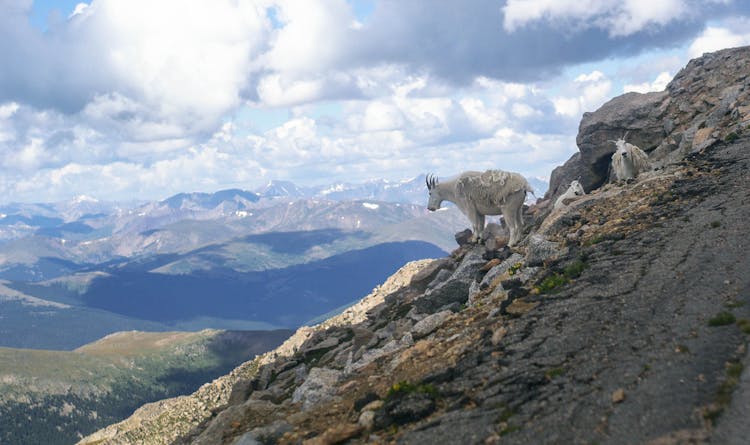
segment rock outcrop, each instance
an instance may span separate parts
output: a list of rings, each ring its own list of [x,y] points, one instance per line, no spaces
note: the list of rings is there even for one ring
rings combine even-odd
[[[567,163],[552,172],[547,198],[553,198],[564,192],[571,180],[578,178],[587,192],[602,185],[608,179],[609,161],[616,148],[610,141],[626,136],[627,141],[646,151],[652,160],[663,165],[678,161],[691,152],[702,150],[721,140],[735,137],[750,125],[750,79],[747,68],[750,64],[750,49],[743,47],[710,53],[692,61],[676,75],[663,92],[645,93],[627,93],[610,100],[594,113],[584,113],[576,140],[579,150]]]
[[[463,244],[447,258],[410,265],[353,309],[316,327],[304,328],[277,351],[266,354],[186,398],[163,402],[123,423],[85,439],[80,443],[311,444],[401,443],[406,444],[544,444],[577,443],[627,444],[742,443],[750,434],[744,415],[750,387],[747,345],[750,328],[750,258],[747,254],[747,222],[750,218],[750,136],[746,135],[745,88],[727,90],[732,84],[697,87],[700,72],[708,85],[715,74],[727,79],[745,79],[733,56],[745,61],[750,49],[716,52],[689,64],[664,92],[635,100],[633,95],[605,106],[636,107],[637,117],[610,110],[587,118],[588,142],[630,129],[629,139],[665,159],[663,166],[630,182],[599,188],[530,228],[526,242],[516,248]],[[663,128],[665,116],[674,116],[672,129],[650,139],[649,119],[660,119]],[[606,154],[597,146],[580,155],[581,165],[594,168]],[[713,131],[700,142],[691,130],[700,120]],[[727,113],[717,111],[725,102]]]

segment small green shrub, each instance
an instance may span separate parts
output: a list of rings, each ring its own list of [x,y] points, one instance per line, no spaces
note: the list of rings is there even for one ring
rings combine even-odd
[[[539,293],[546,293],[557,292],[558,288],[568,283],[570,279],[559,273],[555,273],[551,275],[546,277],[537,287]]]
[[[732,313],[723,311],[713,317],[708,321],[708,325],[714,327],[728,325],[736,322],[736,318]]]
[[[726,368],[726,373],[729,378],[739,379],[743,371],[743,367],[742,363],[737,362],[733,362],[728,364]]]
[[[523,266],[523,264],[519,262],[511,266],[508,270],[508,274],[511,275],[511,276],[516,274]]]
[[[566,266],[563,271],[564,276],[569,279],[574,279],[579,277],[583,271],[587,266],[585,262],[580,259],[577,259],[572,263]]]
[[[516,414],[512,409],[506,407],[501,413],[500,416],[500,422],[507,422],[512,416]]]
[[[746,334],[750,334],[750,320],[746,319],[739,319],[738,321],[737,319],[737,324],[740,328],[742,332]]]
[[[713,228],[717,228],[721,227],[721,222],[717,220],[710,222],[710,227]]]
[[[422,393],[430,395],[433,399],[438,397],[438,391],[432,384],[415,384],[404,381],[401,381],[391,386],[386,395],[386,400],[396,397],[411,393]]]
[[[731,133],[727,134],[724,140],[726,141],[724,142],[730,143],[738,139],[739,137],[739,135],[735,132],[729,132]]]
[[[603,235],[597,235],[587,240],[584,244],[584,246],[591,246],[600,243],[606,239]]]
[[[563,375],[565,372],[565,368],[561,367],[557,367],[555,368],[549,369],[545,374],[545,378],[548,380],[552,380],[556,377]]]
[[[512,433],[521,429],[521,427],[517,425],[513,425],[509,424],[502,428],[500,432],[500,436],[503,436]]]

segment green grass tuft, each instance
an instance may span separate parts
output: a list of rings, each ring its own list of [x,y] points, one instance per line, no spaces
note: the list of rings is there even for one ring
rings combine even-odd
[[[553,274],[548,276],[537,286],[539,293],[553,293],[558,291],[560,287],[570,282],[570,279],[562,274],[558,273]]]
[[[421,393],[426,394],[435,399],[438,397],[438,390],[431,384],[415,384],[404,381],[401,381],[391,386],[386,395],[386,400],[390,400],[396,397],[399,397],[411,393]]]
[[[520,262],[511,266],[508,270],[508,274],[511,276],[515,275],[523,266],[524,265]]]
[[[709,318],[708,325],[714,327],[727,325],[735,323],[736,319],[734,315],[730,312],[722,311],[710,319]]]
[[[582,260],[578,259],[572,263],[566,266],[563,271],[564,276],[569,279],[574,279],[579,277],[588,265]]]
[[[556,377],[560,376],[564,374],[566,370],[562,367],[557,367],[547,370],[545,373],[545,377],[546,379],[551,381],[552,380]]]

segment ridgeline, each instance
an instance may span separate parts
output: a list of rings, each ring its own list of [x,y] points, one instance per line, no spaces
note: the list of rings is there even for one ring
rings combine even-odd
[[[583,118],[578,137],[579,152],[553,174],[549,193],[528,212],[527,236],[518,248],[462,245],[447,258],[410,263],[353,308],[315,327],[303,328],[278,349],[245,364],[189,396],[144,406],[129,419],[81,440],[81,444],[335,444],[339,443],[470,444],[546,444],[577,443],[624,444],[743,443],[750,435],[747,413],[750,396],[747,344],[750,329],[750,258],[747,254],[750,211],[750,47],[710,53],[690,62],[661,93],[621,95]],[[622,137],[648,152],[655,169],[630,182],[608,183],[608,160],[615,147],[605,141]],[[589,194],[553,212],[551,202],[578,176]]]

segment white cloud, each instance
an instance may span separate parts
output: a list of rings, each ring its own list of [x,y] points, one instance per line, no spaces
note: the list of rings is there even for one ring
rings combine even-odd
[[[736,32],[728,28],[711,26],[706,28],[702,34],[692,42],[689,48],[689,54],[691,58],[699,57],[704,53],[732,47],[736,47],[750,44],[750,32]]]
[[[666,88],[667,84],[672,80],[673,76],[668,72],[664,71],[659,74],[653,82],[647,82],[636,84],[625,84],[623,88],[623,93],[631,92],[648,93],[646,92],[662,91]]]
[[[4,167],[8,169],[14,169],[24,171],[35,169],[42,165],[44,159],[48,157],[44,149],[42,140],[34,138],[29,143],[22,147],[17,152],[11,153],[7,156],[4,162]]]
[[[543,0],[532,2],[509,0],[505,7],[486,1],[447,2],[378,0],[370,16],[357,22],[348,0],[243,0],[145,1],[95,0],[77,5],[70,15],[42,34],[27,22],[31,4],[0,2],[0,194],[9,200],[111,189],[112,196],[153,196],[185,190],[237,185],[251,187],[263,175],[310,183],[334,176],[351,180],[374,177],[403,178],[428,169],[453,172],[461,169],[503,167],[541,176],[571,153],[578,120],[584,111],[593,111],[612,95],[612,85],[627,82],[626,88],[641,91],[662,86],[672,66],[633,66],[630,73],[586,67],[574,81],[557,76],[563,68],[611,57],[607,63],[652,47],[669,48],[686,41],[723,5],[690,0],[644,1]],[[747,40],[741,19],[708,28],[693,44],[690,51]],[[335,105],[324,116],[321,101]],[[252,118],[242,111],[246,105],[256,110]],[[257,118],[267,110],[274,118]]]
[[[566,95],[557,96],[552,99],[556,113],[563,116],[579,119],[584,112],[595,110],[611,97],[612,83],[601,71],[595,71],[578,75],[569,87]]]
[[[14,102],[4,104],[0,105],[0,119],[4,120],[9,118],[17,112],[19,108],[19,104]]]

